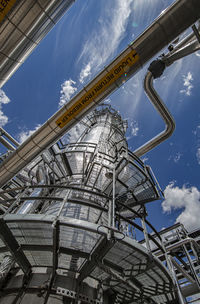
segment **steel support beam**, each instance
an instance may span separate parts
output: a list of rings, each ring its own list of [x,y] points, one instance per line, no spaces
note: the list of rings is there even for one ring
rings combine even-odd
[[[25,274],[27,275],[30,273],[31,269],[31,265],[25,255],[21,248],[21,247],[16,240],[6,223],[3,218],[0,218],[0,237],[6,246],[9,250],[16,262]]]
[[[99,244],[92,253],[89,260],[84,264],[80,271],[80,274],[78,278],[78,283],[80,284],[86,277],[90,275],[93,270],[97,267],[97,261],[96,263],[97,258],[101,260],[114,245],[115,244],[111,241],[110,241],[106,239],[108,238],[104,237]]]
[[[187,279],[190,283],[194,284],[196,283],[195,281],[190,275],[186,270],[185,272],[185,269],[179,265],[172,257],[171,260],[176,269],[186,278],[187,278]]]
[[[53,264],[53,268],[52,273],[53,278],[55,277],[57,266],[58,268],[58,261],[59,245],[59,233],[60,235],[59,226],[59,221],[57,220],[53,225],[53,262],[52,260]]]
[[[143,65],[147,62],[184,31],[195,23],[200,17],[200,4],[199,0],[178,0],[166,10],[130,45],[116,58],[84,88],[56,113],[30,137],[7,158],[0,164],[0,187],[4,185],[32,160],[57,141],[73,126],[100,103],[104,99],[132,76],[141,69]],[[113,71],[118,71],[120,65],[129,60],[127,68],[119,73],[105,86],[101,94],[98,92],[94,98],[89,98],[87,94],[91,89],[95,90],[97,83],[113,75]],[[68,113],[75,111],[75,115],[68,119]],[[81,103],[83,96],[89,100],[85,103]],[[80,110],[76,111],[78,104],[81,104]],[[123,76],[126,71],[126,77]]]

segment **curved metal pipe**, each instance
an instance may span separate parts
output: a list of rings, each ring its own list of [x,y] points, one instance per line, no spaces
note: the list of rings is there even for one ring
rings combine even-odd
[[[101,72],[82,90],[48,120],[30,137],[7,158],[0,164],[0,188],[12,178],[23,168],[36,157],[53,144],[73,126],[87,114],[99,104],[104,99],[132,76],[147,62],[178,36],[180,34],[200,18],[200,0],[177,0],[154,21],[144,32]],[[122,65],[124,58],[127,61],[128,54],[133,54],[137,56],[137,61],[131,66],[129,70],[123,70],[127,77],[124,77],[124,74],[118,78],[102,91],[95,99],[91,98],[91,101],[80,108],[78,103],[85,94],[93,88],[108,75],[108,77],[111,70],[118,68],[119,61]],[[60,128],[57,121],[68,113],[73,113],[72,109],[78,112],[77,113],[74,118],[70,119],[63,128]]]
[[[175,129],[175,122],[172,116],[164,103],[153,87],[153,77],[152,72],[148,71],[145,78],[144,83],[144,88],[147,95],[154,106],[163,119],[166,125],[165,129],[155,137],[137,149],[133,152],[137,157],[140,157],[154,148],[171,136],[173,132]]]

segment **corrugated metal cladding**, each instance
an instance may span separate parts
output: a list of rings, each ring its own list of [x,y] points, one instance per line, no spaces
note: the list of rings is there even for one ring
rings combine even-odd
[[[42,39],[51,29],[67,10],[75,0],[0,0],[0,42],[1,40],[0,49],[0,87],[2,87],[5,83],[25,60],[26,58],[39,43]]]

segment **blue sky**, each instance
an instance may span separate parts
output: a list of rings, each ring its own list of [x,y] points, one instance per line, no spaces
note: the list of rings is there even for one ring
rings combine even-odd
[[[144,30],[161,12],[174,1],[170,0],[77,0],[71,8],[5,85],[0,95],[0,124],[18,140],[22,141],[40,125],[44,123],[59,107],[77,92]],[[198,72],[200,60],[200,52],[180,60],[165,70],[163,77],[155,81],[155,87],[173,115],[176,121],[176,129],[172,137],[143,157],[146,163],[151,166],[165,194],[165,201],[148,204],[149,219],[158,230],[168,226],[179,220],[183,222],[190,230],[198,226],[200,210],[200,187],[199,183],[200,155],[200,106],[199,77]],[[143,80],[149,63],[144,68],[106,100],[116,109],[119,110],[123,118],[128,120],[129,127],[127,133],[129,146],[132,151],[154,136],[164,128],[163,123],[145,95],[143,88]],[[0,152],[5,151],[0,147]]]

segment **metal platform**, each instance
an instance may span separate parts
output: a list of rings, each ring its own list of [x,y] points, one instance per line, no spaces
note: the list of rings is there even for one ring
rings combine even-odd
[[[170,275],[164,265],[147,250],[144,246],[140,245],[137,241],[114,229],[112,231],[112,240],[107,240],[108,230],[105,226],[92,224],[76,219],[43,215],[25,215],[21,216],[13,215],[6,215],[1,222],[1,236],[4,241],[0,245],[0,254],[1,258],[13,251],[17,261],[26,275],[36,267],[52,269],[59,275],[71,276],[71,280],[80,281],[80,282],[89,277],[100,282],[102,286],[104,294],[109,293],[118,294],[117,298],[114,303],[142,303],[149,303],[154,300],[152,303],[171,303],[175,300],[174,291],[174,285]],[[55,293],[62,294],[61,290],[66,290],[65,284],[59,285],[55,281],[55,285],[53,284],[52,289]],[[11,281],[9,286],[4,289],[7,294],[12,291],[13,285]],[[67,289],[76,293],[77,284],[71,284],[71,289]],[[40,288],[39,283],[37,287],[37,293]],[[18,247],[13,247],[16,242]],[[50,271],[47,278],[49,278],[51,273]],[[17,271],[16,276],[20,275]],[[27,290],[28,294],[32,292]]]
[[[161,239],[155,241],[147,231],[146,225],[155,230],[146,219],[145,203],[159,199],[162,194],[150,168],[144,165],[142,161],[129,151],[125,137],[127,122],[123,121],[119,114],[109,106],[102,105],[81,121],[77,127],[81,130],[77,140],[71,143],[70,135],[66,135],[57,143],[31,163],[6,185],[0,193],[1,203],[0,236],[2,240],[0,247],[0,258],[2,262],[3,287],[2,301],[7,301],[14,289],[18,297],[23,288],[23,296],[20,303],[25,303],[27,295],[33,293],[31,281],[34,275],[34,292],[44,293],[46,300],[40,303],[49,303],[52,294],[56,294],[59,301],[69,303],[111,303],[115,304],[122,303],[176,303],[176,288],[171,274],[158,258],[153,255],[149,249],[149,240],[152,240],[157,248],[164,252],[164,248]],[[146,241],[145,247],[137,242],[135,238],[139,234],[144,236]],[[18,268],[21,268],[21,283],[14,288],[16,279],[19,275]],[[8,256],[12,257],[16,264],[11,266],[7,260]],[[13,275],[10,277],[4,273],[11,267]],[[40,271],[44,276],[44,281],[40,278]]]

